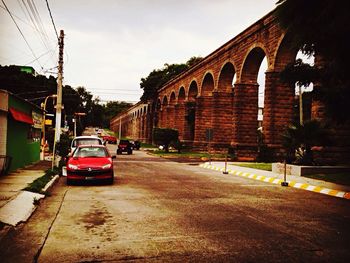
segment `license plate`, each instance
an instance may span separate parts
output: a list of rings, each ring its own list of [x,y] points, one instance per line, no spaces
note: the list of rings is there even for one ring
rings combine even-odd
[[[94,177],[85,177],[85,180],[94,180]]]

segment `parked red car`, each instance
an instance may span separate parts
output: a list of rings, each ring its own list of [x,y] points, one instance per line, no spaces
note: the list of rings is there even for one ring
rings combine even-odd
[[[110,155],[106,147],[102,145],[82,145],[77,147],[72,156],[68,158],[67,165],[67,183],[69,186],[72,182],[81,181],[86,181],[103,180],[112,185],[114,180],[113,163],[112,159],[116,157]]]
[[[108,135],[106,135],[102,136],[102,138],[103,140],[109,142],[107,143],[116,144],[117,142],[117,141],[116,137]]]

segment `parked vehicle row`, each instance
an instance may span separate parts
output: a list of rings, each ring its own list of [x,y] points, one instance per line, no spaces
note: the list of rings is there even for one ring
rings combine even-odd
[[[70,153],[66,158],[66,165],[63,169],[66,173],[68,185],[78,181],[89,181],[102,180],[112,184],[114,180],[113,161],[116,157],[115,155],[111,155],[105,145],[108,139],[116,143],[116,137],[110,136],[111,138],[102,138],[95,136],[78,136],[73,139],[71,143]],[[132,154],[134,149],[140,149],[141,143],[138,141],[120,140],[116,152],[118,154],[125,152],[128,154]]]
[[[68,185],[75,181],[84,181],[99,180],[103,180],[110,184],[113,184],[114,176],[113,161],[111,160],[116,157],[110,155],[106,147],[102,145],[79,145],[75,150],[72,155],[68,158],[67,163],[67,183]]]

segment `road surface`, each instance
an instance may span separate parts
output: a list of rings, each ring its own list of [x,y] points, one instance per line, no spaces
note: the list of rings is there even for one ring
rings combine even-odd
[[[51,195],[44,200],[28,222],[13,229],[1,242],[0,254],[2,262],[115,262],[123,261],[138,262],[348,262],[350,255],[350,205],[349,201],[296,189],[287,188],[203,169],[194,164],[178,163],[151,156],[142,151],[134,151],[133,155],[118,155],[115,164],[116,182],[112,185],[89,185],[67,186],[64,178],[60,178]]]

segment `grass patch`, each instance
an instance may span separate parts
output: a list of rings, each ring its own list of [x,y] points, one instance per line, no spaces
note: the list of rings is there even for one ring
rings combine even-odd
[[[194,152],[182,152],[178,153],[177,151],[169,151],[168,153],[162,150],[154,150],[156,151],[152,151],[152,153],[160,157],[169,157],[188,158],[203,158],[201,157],[209,158],[209,154],[208,153]],[[225,158],[225,154],[213,154],[212,153],[211,158]]]
[[[29,191],[31,192],[43,194],[43,192],[42,190],[45,186],[58,172],[55,168],[54,170],[48,169],[43,176],[38,178],[31,183],[25,188],[23,190]]]
[[[257,169],[261,170],[272,171],[272,163],[252,163],[247,162],[243,163],[233,163],[233,164],[238,166],[250,168]]]
[[[158,148],[157,146],[150,144],[141,142],[141,148],[149,148],[153,149]]]
[[[346,185],[350,186],[350,175],[345,173],[338,173],[334,174],[321,174],[307,175],[303,175],[303,177],[306,177],[314,179],[322,180],[328,182],[339,184]]]

